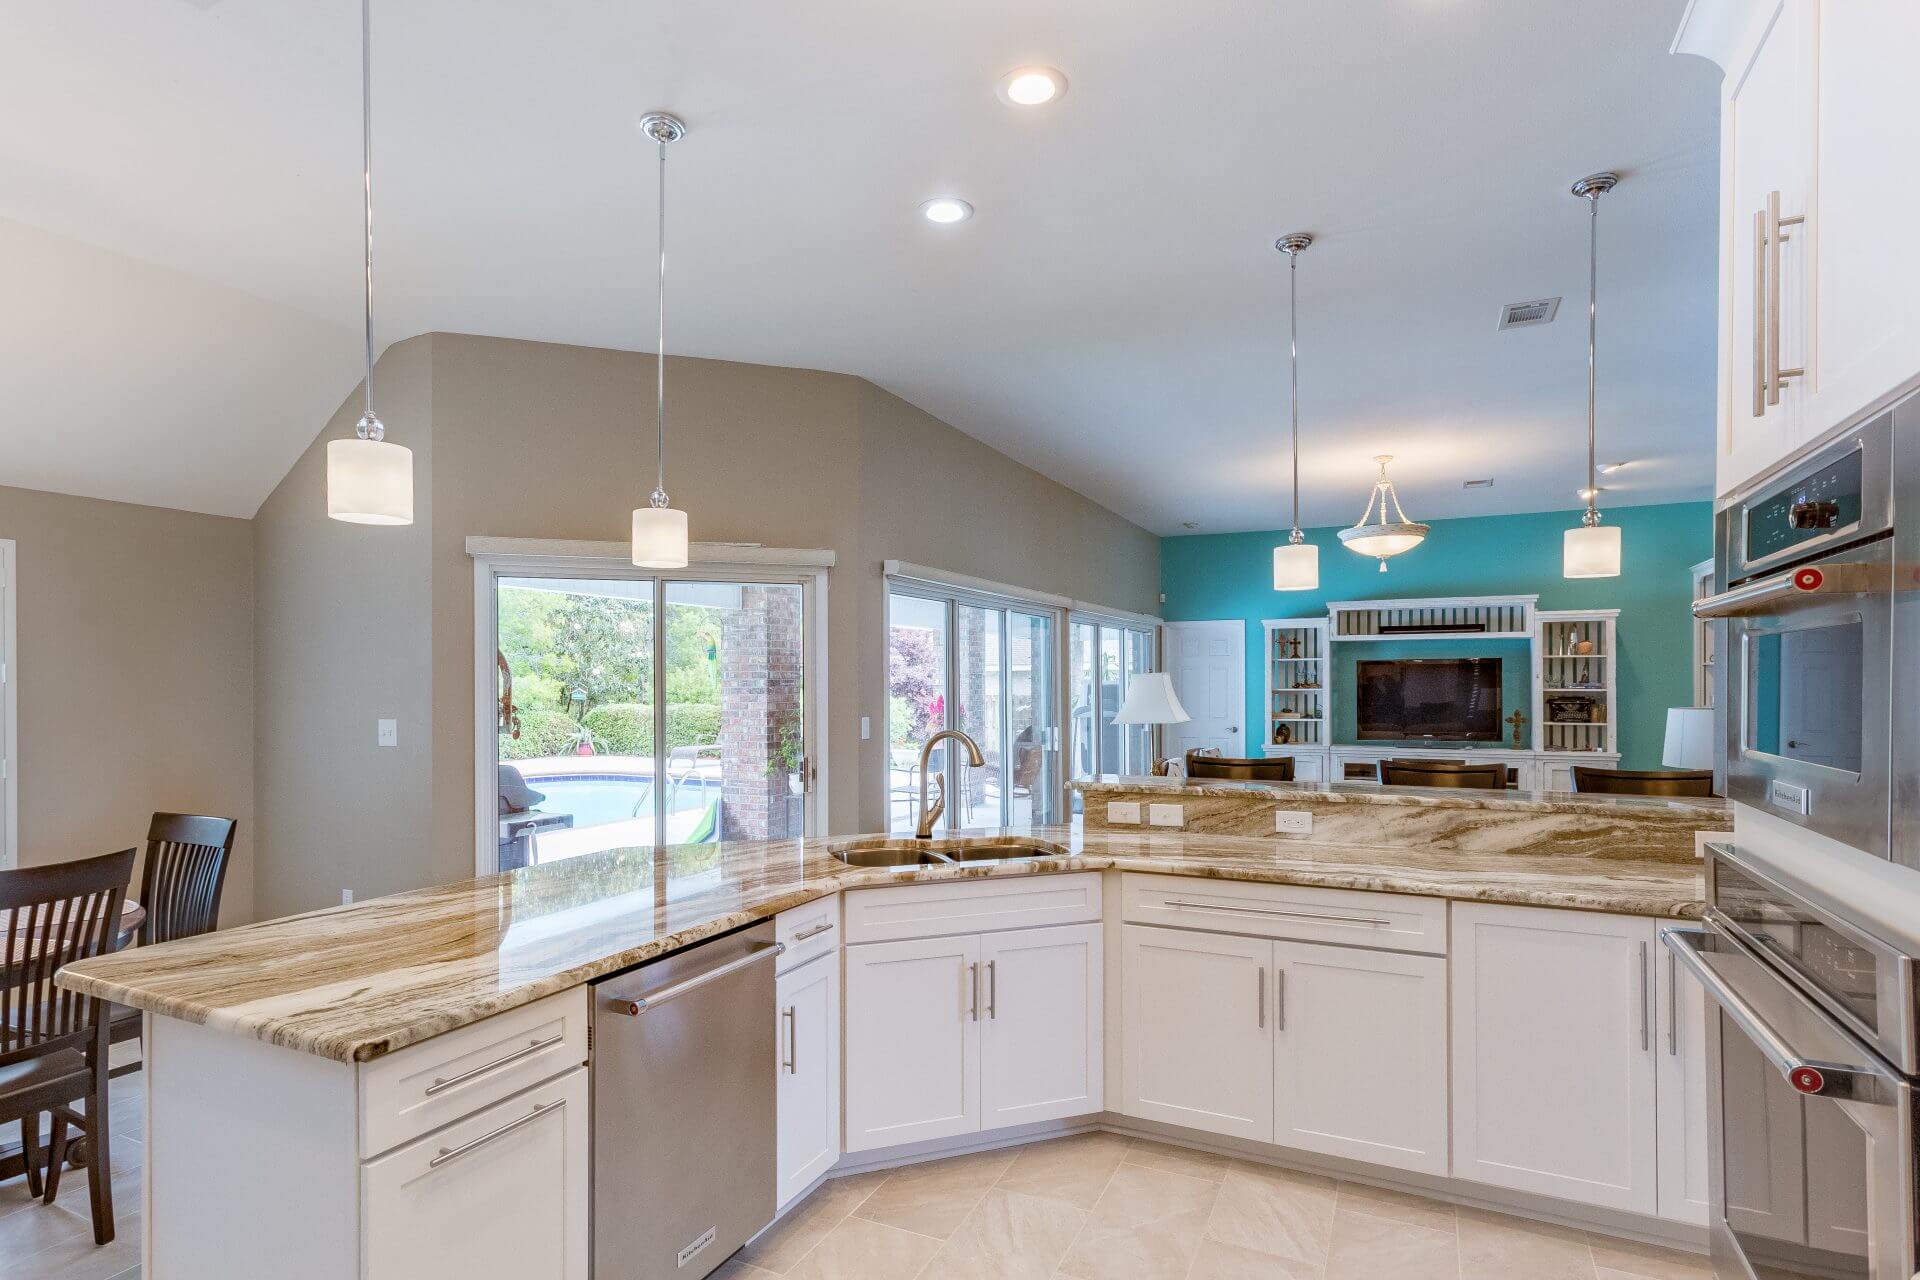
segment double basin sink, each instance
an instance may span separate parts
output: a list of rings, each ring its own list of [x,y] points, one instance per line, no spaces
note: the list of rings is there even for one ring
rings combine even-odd
[[[1048,842],[1023,838],[986,837],[930,839],[890,838],[851,841],[831,849],[833,857],[851,866],[873,868],[894,868],[952,866],[1072,856],[1066,847]]]

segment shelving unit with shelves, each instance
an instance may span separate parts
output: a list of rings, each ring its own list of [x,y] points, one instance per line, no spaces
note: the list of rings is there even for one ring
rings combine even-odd
[[[1318,780],[1324,776],[1325,754],[1331,741],[1331,676],[1327,618],[1263,619],[1264,715],[1264,752],[1268,757],[1293,756],[1296,781]]]
[[[1536,616],[1534,717],[1536,750],[1547,753],[1587,753],[1618,756],[1617,627],[1618,609],[1574,611],[1539,611]]]

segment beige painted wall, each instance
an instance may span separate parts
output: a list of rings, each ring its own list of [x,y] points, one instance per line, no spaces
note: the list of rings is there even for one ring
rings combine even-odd
[[[625,540],[630,512],[653,487],[652,358],[632,353],[438,333],[391,348],[379,367],[382,411],[394,438],[415,446],[419,521],[405,531],[325,527],[319,442],[259,513],[260,800],[267,843],[263,914],[337,903],[342,884],[362,895],[460,878],[472,874],[473,607],[468,535]],[[883,743],[858,741],[858,717],[884,718],[884,559],[903,559],[1142,612],[1153,611],[1158,590],[1157,538],[856,377],[677,357],[669,361],[669,491],[690,517],[694,539],[833,548],[840,559],[830,579],[830,818],[834,831],[876,830],[884,824]],[[400,715],[399,754],[373,747],[374,717]],[[350,401],[327,434],[349,432],[359,408]],[[355,674],[361,652],[377,671]]]
[[[236,851],[221,905],[226,924],[250,920],[254,908],[253,631],[252,525],[248,521],[0,486],[0,538],[16,541],[20,865],[60,862],[142,844],[153,811],[172,810],[231,816],[239,821]]]

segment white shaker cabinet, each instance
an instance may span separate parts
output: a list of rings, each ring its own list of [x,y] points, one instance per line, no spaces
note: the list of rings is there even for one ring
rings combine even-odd
[[[515,1096],[366,1164],[361,1181],[364,1276],[376,1279],[405,1277],[409,1280],[587,1280],[590,1268],[588,1225],[590,1162],[587,1069],[577,1068],[566,1075]]]
[[[1527,907],[1456,903],[1452,909],[1453,1176],[1594,1205],[1649,1214],[1656,1213],[1656,1042],[1653,979],[1655,922],[1650,919]]]
[[[1274,1142],[1279,1145],[1443,1176],[1449,1172],[1446,957],[1279,941],[1274,946]]]
[[[854,945],[845,949],[845,1111],[847,1151],[860,1151],[974,1132],[980,1128],[978,981],[979,942],[975,935]]]
[[[1123,1024],[1122,1109],[1129,1115],[1262,1142],[1272,1142],[1274,1109],[1274,1040],[1270,1020],[1269,970],[1274,944],[1268,940],[1128,924],[1123,926],[1124,1019]]]
[[[783,1208],[835,1165],[840,1155],[840,1094],[839,957],[837,952],[823,955],[779,976],[776,981],[777,1109],[777,1204]]]
[[[1099,923],[986,933],[979,938],[981,996],[979,1089],[981,1128],[988,1129],[1099,1112],[1103,1096],[1103,941]]]

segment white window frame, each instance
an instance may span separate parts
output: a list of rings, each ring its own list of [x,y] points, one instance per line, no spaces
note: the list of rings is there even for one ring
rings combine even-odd
[[[828,831],[829,764],[828,757],[828,578],[836,556],[831,550],[761,547],[756,545],[693,543],[685,570],[648,570],[634,566],[626,543],[469,537],[465,546],[474,563],[474,826],[476,875],[492,875],[498,871],[497,680],[497,582],[502,577],[524,577],[758,583],[799,585],[806,624],[802,656],[805,697],[805,749],[810,768],[806,834],[817,837]]]
[[[1147,633],[1149,640],[1148,670],[1153,673],[1164,669],[1164,621],[1156,617],[1089,606],[1078,606],[1068,613],[1064,640],[1066,656],[1062,666],[1071,664],[1071,629],[1077,625],[1095,626],[1094,661],[1097,669],[1100,652],[1100,629]],[[1091,778],[1118,773],[1103,757],[1101,725],[1095,727],[1092,743],[1095,760]],[[1069,791],[1073,780],[1071,754],[1071,687],[1067,686],[1062,710],[1068,758],[1066,770]],[[1160,754],[1163,741],[1163,727],[1153,725],[1150,735],[1152,756]],[[1125,644],[1122,640],[1121,700],[1124,704],[1131,676],[1125,665]],[[1094,712],[1098,717],[1098,680],[1096,676]],[[1063,685],[1070,673],[1063,669]]]
[[[16,542],[0,538],[0,869],[11,869],[18,865],[18,745],[16,688],[18,683]]]

